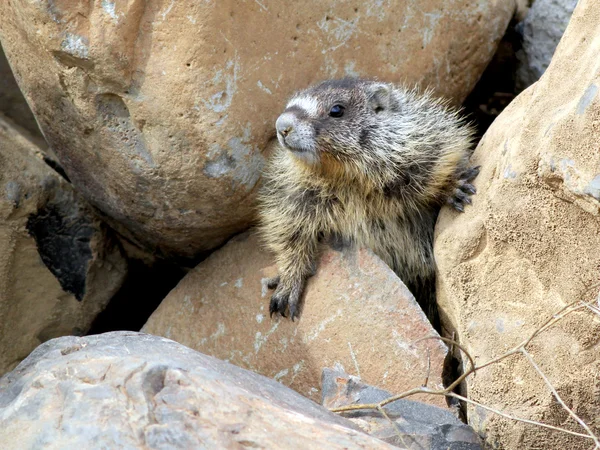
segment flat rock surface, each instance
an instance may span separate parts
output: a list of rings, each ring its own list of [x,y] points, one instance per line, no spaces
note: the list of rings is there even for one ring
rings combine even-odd
[[[470,92],[493,55],[515,9],[513,1],[476,2],[467,6],[463,0],[368,0],[364,2],[284,2],[272,0],[241,1],[187,0],[103,1],[59,0],[51,1],[7,0],[0,2],[0,39],[18,82],[47,139],[73,183],[87,199],[133,239],[165,256],[192,258],[225,242],[230,236],[248,227],[253,217],[254,199],[268,141],[274,137],[274,123],[291,93],[323,79],[359,75],[432,87],[436,93],[460,101]]]
[[[456,335],[478,363],[483,363],[506,352],[523,341],[565,306],[577,301],[597,301],[600,269],[600,79],[600,1],[580,0],[550,65],[540,80],[517,97],[491,126],[473,155],[473,162],[483,167],[475,182],[478,192],[473,198],[473,206],[460,215],[447,210],[442,211],[436,229],[435,255],[439,269],[437,290],[443,324]],[[530,355],[567,404],[600,435],[600,399],[598,392],[598,375],[600,371],[600,321],[597,312],[584,308],[566,317],[537,337],[527,348]],[[471,399],[513,415],[585,433],[559,405],[539,374],[525,357],[517,355],[480,371],[467,381],[467,392]],[[508,449],[590,449],[593,441],[526,424],[513,422],[477,407],[469,407],[469,422],[486,437],[489,446]]]
[[[270,258],[255,235],[247,233],[237,237],[190,272],[166,298],[144,326],[143,331],[168,337],[197,350],[273,378],[316,401],[320,401],[320,378],[322,369],[338,363],[367,382],[396,393],[422,385],[429,371],[430,387],[441,386],[441,375],[446,348],[439,340],[427,340],[411,345],[415,340],[436,334],[413,297],[401,281],[381,260],[368,250],[325,251],[320,260],[317,274],[309,280],[302,317],[295,322],[279,317],[269,318],[268,309],[270,294],[265,284],[266,279],[277,272]],[[428,401],[441,406],[445,406],[445,399],[431,396]]]
[[[171,449],[234,449],[253,448],[276,449],[390,449],[395,448],[358,431],[353,424],[274,381],[194,351],[167,339],[131,332],[114,332],[96,336],[59,338],[41,345],[14,371],[0,379],[0,448],[5,449]]]

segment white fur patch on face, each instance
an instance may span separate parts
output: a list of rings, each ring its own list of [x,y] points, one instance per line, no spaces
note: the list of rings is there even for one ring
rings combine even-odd
[[[285,108],[296,107],[301,109],[310,117],[316,118],[319,114],[319,107],[318,103],[314,98],[307,96],[299,96],[290,100],[290,101]]]

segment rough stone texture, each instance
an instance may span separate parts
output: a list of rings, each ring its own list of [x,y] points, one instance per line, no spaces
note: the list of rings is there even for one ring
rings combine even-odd
[[[65,180],[44,163],[40,151],[0,117],[0,374],[11,369],[40,343],[58,336],[84,333],[95,317],[104,307],[121,284],[126,273],[126,263],[111,233],[100,222],[86,203]]]
[[[356,430],[353,424],[274,381],[194,351],[167,339],[130,332],[115,332],[85,338],[67,337],[47,342],[34,351],[17,369],[0,379],[0,444],[3,449],[81,449],[98,448],[121,449],[236,449],[250,448],[281,449],[390,449],[394,447]]]
[[[295,322],[277,317],[269,318],[268,307],[270,294],[264,282],[276,273],[271,257],[264,251],[255,235],[244,234],[235,238],[188,274],[161,304],[145,325],[143,331],[168,337],[197,350],[273,378],[316,401],[320,400],[320,378],[322,368],[338,363],[371,384],[398,392],[422,385],[427,373],[428,349],[431,363],[430,380],[432,386],[440,386],[443,361],[447,351],[444,344],[436,340],[429,340],[410,346],[417,339],[435,334],[424,314],[404,284],[381,260],[368,250],[326,251],[321,258],[317,274],[308,282],[304,308],[301,318]],[[428,401],[444,406],[444,398],[430,397]]]
[[[43,138],[33,115],[25,99],[18,86],[1,46],[0,47],[0,112],[10,119],[24,128],[39,140],[43,142]]]
[[[516,74],[516,83],[518,88],[524,89],[538,80],[549,65],[555,50],[567,26],[578,0],[536,0],[533,4],[524,20],[518,25],[523,36],[522,48],[517,54],[519,64]]]
[[[385,406],[386,415],[396,423],[393,424],[377,410],[362,410],[344,413],[343,414],[371,435],[394,445],[405,447],[412,450],[482,450],[481,441],[473,429],[459,420],[448,410],[424,403],[404,399],[400,399]],[[330,409],[355,404],[369,404],[378,403],[392,396],[390,392],[362,383],[358,378],[347,374],[339,368],[325,368],[322,373],[323,405]]]
[[[435,251],[439,269],[438,296],[443,322],[448,330],[456,330],[459,339],[480,363],[502,354],[522,341],[562,307],[578,299],[590,301],[597,295],[600,264],[600,165],[598,137],[600,130],[600,39],[600,1],[581,0],[548,69],[539,81],[520,95],[496,120],[474,153],[473,161],[483,167],[476,181],[478,192],[471,207],[462,216],[444,209],[437,224]],[[567,403],[599,433],[600,397],[598,393],[598,375],[600,371],[600,320],[589,311],[571,315],[536,339],[529,347],[530,353]],[[472,399],[516,415],[582,431],[556,402],[540,377],[523,357],[515,356],[480,372],[467,383],[467,392]],[[507,449],[589,449],[593,442],[528,425],[515,423],[478,408],[469,408],[469,423],[487,435],[488,444]]]
[[[290,93],[324,78],[352,75],[376,76],[387,80],[430,85],[440,94],[461,101],[473,87],[492,56],[516,6],[512,0],[468,3],[463,0],[407,0],[336,2],[307,1],[302,3],[273,1],[120,0],[31,2],[26,0],[0,1],[0,38],[19,82],[51,147],[55,149],[69,177],[88,200],[117,222],[125,225],[139,240],[163,254],[190,257],[220,244],[237,231],[247,227],[252,217],[254,196],[264,158],[262,152],[274,134],[274,122]]]

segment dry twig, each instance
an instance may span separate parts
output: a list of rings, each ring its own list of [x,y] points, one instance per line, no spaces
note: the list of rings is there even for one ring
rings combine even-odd
[[[600,309],[594,303],[598,300],[587,302],[582,302],[578,300],[567,305],[547,320],[522,342],[507,352],[480,365],[476,365],[473,358],[466,349],[454,340],[437,336],[429,336],[415,341],[413,345],[428,339],[438,339],[457,347],[468,358],[469,368],[451,384],[443,389],[432,389],[427,386],[429,376],[427,376],[425,386],[414,388],[388,398],[378,403],[349,405],[332,409],[336,413],[368,409],[375,409],[391,421],[383,409],[384,406],[401,399],[417,394],[443,395],[448,397],[452,397],[465,402],[482,408],[506,418],[516,421],[530,424],[580,437],[590,439],[594,442],[594,449],[600,450],[600,440],[585,422],[571,410],[561,398],[551,383],[525,348],[538,336],[572,313],[584,309],[590,310],[594,313],[600,315]],[[469,376],[484,368],[497,363],[513,355],[521,354],[526,358],[541,377],[559,403],[578,424],[584,429],[586,433],[579,433],[568,429],[514,416],[454,393],[453,390]],[[394,422],[397,432],[400,433]]]

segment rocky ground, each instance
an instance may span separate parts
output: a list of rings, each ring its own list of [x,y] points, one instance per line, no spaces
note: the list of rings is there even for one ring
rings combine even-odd
[[[366,2],[360,3],[286,2],[106,1],[99,2],[8,0],[0,5],[0,448],[150,448],[163,449],[218,448],[591,449],[600,449],[600,402],[598,398],[600,291],[600,96],[600,4],[593,0],[552,0],[485,2],[469,5],[456,0]],[[252,230],[262,169],[274,143],[273,124],[290,93],[324,78],[366,76],[427,87],[465,109],[477,126],[479,142],[471,160],[482,169],[475,182],[478,191],[463,215],[443,207],[434,233],[441,329],[434,329],[402,281],[368,249],[324,249],[317,274],[308,282],[304,312],[298,322],[269,317],[267,280],[278,270]]]

